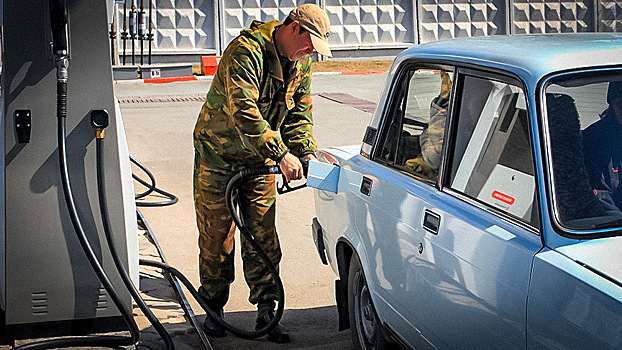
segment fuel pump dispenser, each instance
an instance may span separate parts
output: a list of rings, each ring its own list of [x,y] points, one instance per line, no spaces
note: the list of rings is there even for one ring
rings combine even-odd
[[[92,114],[106,112],[109,118],[106,136],[107,146],[102,152],[106,162],[106,194],[109,200],[110,223],[119,255],[135,284],[138,280],[138,238],[130,160],[119,110],[114,100],[110,56],[106,31],[102,29],[107,27],[106,1],[97,0],[50,0],[2,0],[2,29],[1,123],[0,162],[0,206],[0,340],[8,344],[17,339],[75,335],[124,330],[128,329],[109,291],[104,287],[83,251],[74,229],[74,219],[66,201],[65,179],[58,167],[65,152],[67,174],[73,186],[71,197],[92,250],[118,292],[118,300],[123,308],[131,310],[131,298],[115,269],[103,232],[97,192],[95,133],[91,125]],[[59,124],[65,123],[66,149],[59,145]]]

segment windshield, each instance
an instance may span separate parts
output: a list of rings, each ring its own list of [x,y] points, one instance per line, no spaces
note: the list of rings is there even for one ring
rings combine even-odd
[[[581,74],[567,74],[550,82],[545,89],[545,102],[549,135],[551,168],[556,218],[561,225],[571,230],[595,230],[622,226],[622,188],[619,183],[622,166],[622,70],[608,70],[606,74],[593,72]]]

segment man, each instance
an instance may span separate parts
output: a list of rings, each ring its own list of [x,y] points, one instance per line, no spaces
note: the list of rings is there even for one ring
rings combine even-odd
[[[417,157],[406,161],[405,165],[413,170],[414,172],[419,173],[429,178],[434,179],[438,176],[438,171],[440,164],[444,133],[447,116],[447,111],[452,84],[450,75],[445,71],[440,71],[441,81],[440,94],[432,100],[430,104],[430,117],[428,125],[425,128],[419,138],[419,143],[421,154]]]
[[[613,215],[619,214],[622,207],[622,189],[619,185],[619,171],[622,167],[622,81],[609,82],[607,97],[608,108],[601,114],[601,119],[588,127],[582,132],[583,144],[583,151],[585,159],[585,165],[589,175],[591,185],[595,194],[605,211]]]
[[[227,209],[224,196],[226,184],[232,176],[244,168],[277,163],[288,181],[302,178],[303,170],[299,158],[315,159],[314,153],[317,149],[313,134],[312,106],[310,94],[311,74],[311,54],[314,49],[325,56],[331,56],[328,44],[329,20],[325,11],[315,4],[304,4],[293,10],[284,23],[277,21],[263,23],[256,21],[229,44],[224,53],[197,121],[194,133],[195,158],[194,175],[194,198],[199,232],[201,295],[211,308],[222,317],[222,310],[228,299],[229,287],[234,278],[234,226]],[[276,198],[274,176],[263,176],[245,181],[239,191],[239,204],[245,225],[254,235],[277,269],[281,253],[275,225],[275,202]],[[250,289],[249,302],[259,305],[256,329],[262,328],[273,319],[276,299],[276,287],[267,268],[242,235],[241,244],[244,276]],[[204,327],[208,336],[225,336],[225,330],[207,316]],[[269,340],[282,343],[290,341],[287,332],[280,324],[267,336]]]

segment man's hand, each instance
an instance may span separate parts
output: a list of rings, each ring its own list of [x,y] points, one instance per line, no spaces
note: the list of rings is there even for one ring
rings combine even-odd
[[[318,161],[318,160],[314,154],[308,153],[310,154],[307,154],[303,156],[302,155],[302,159],[306,159],[311,160]]]
[[[303,178],[303,170],[302,165],[299,159],[295,156],[288,152],[278,164],[285,178],[285,181],[288,183],[293,180],[297,180]]]

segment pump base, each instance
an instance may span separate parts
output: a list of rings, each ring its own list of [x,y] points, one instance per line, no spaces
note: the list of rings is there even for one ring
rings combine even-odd
[[[112,332],[127,331],[127,327],[124,322],[123,318],[120,316],[73,320],[36,323],[13,325],[5,325],[4,311],[0,310],[1,317],[0,332],[0,344],[7,345],[13,345],[15,340],[34,339],[64,336],[79,336],[97,333],[105,333]]]

